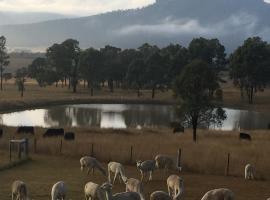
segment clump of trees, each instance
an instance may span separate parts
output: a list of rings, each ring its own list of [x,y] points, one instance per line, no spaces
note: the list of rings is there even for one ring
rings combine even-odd
[[[244,94],[245,92],[249,103],[252,104],[254,100],[254,96],[257,92],[262,91],[266,87],[270,80],[270,44],[263,40],[259,37],[254,37],[249,39],[245,40],[243,45],[237,48],[234,53],[230,57],[230,69],[231,77],[233,78],[235,86],[239,87],[241,93],[241,97],[244,98]]]

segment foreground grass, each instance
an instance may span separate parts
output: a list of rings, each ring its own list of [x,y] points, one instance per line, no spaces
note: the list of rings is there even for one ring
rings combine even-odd
[[[99,90],[94,90],[94,96],[92,97],[89,89],[83,87],[83,82],[78,87],[78,92],[75,94],[66,87],[62,88],[60,83],[59,87],[49,86],[41,89],[34,80],[27,80],[25,88],[26,90],[23,98],[21,98],[13,79],[11,80],[4,84],[4,90],[0,92],[0,111],[12,110],[47,106],[52,105],[57,105],[65,103],[175,103],[172,91],[166,91],[162,92],[158,90],[156,92],[156,96],[153,102],[151,98],[151,90],[142,90],[142,96],[138,99],[136,91],[130,90],[115,89],[114,93],[111,93],[106,87]],[[261,92],[256,94],[254,105],[249,105],[246,99],[241,100],[239,89],[233,87],[232,82],[221,85],[224,91],[224,107],[245,109],[263,112],[270,112],[270,90],[268,87],[263,93]]]
[[[33,161],[27,164],[8,170],[0,172],[1,187],[0,188],[0,200],[10,200],[10,188],[13,181],[18,179],[23,181],[28,185],[29,194],[31,199],[46,200],[50,199],[50,193],[52,185],[57,181],[62,180],[66,182],[68,186],[68,199],[78,200],[84,198],[83,189],[86,182],[91,181],[101,184],[107,180],[107,179],[97,171],[92,175],[87,176],[85,172],[83,174],[80,170],[79,159],[65,156],[54,156],[38,155],[32,154]],[[204,193],[211,189],[215,188],[226,187],[231,189],[235,192],[237,200],[252,200],[265,199],[270,196],[269,189],[270,185],[270,181],[246,181],[241,177],[230,177],[193,174],[185,172],[181,172],[180,176],[183,177],[185,186],[185,200],[200,200]],[[153,175],[154,180],[148,183],[144,183],[144,190],[146,199],[149,199],[149,195],[154,191],[159,190],[167,191],[166,184],[166,178],[162,172],[156,171]],[[140,178],[139,171],[133,166],[125,166],[127,175],[129,177]],[[113,188],[113,193],[125,191],[125,185],[117,183]],[[105,168],[107,163],[102,163]]]
[[[178,134],[174,135],[171,130],[165,128],[136,130],[135,129],[121,130],[104,130],[97,128],[88,129],[84,128],[64,129],[67,131],[73,131],[77,134],[75,141],[62,141],[62,150],[60,153],[61,138],[52,138],[44,139],[42,135],[46,129],[36,128],[36,132],[35,136],[18,136],[15,132],[15,128],[4,128],[5,135],[0,141],[0,149],[8,149],[8,139],[13,138],[28,137],[30,141],[30,150],[34,152],[34,138],[37,142],[37,153],[44,155],[63,155],[71,157],[78,158],[83,155],[91,155],[93,146],[93,155],[102,161],[107,162],[111,160],[118,161],[122,163],[130,163],[131,145],[133,148],[132,162],[138,159],[144,160],[149,159],[153,159],[156,154],[168,154],[176,158],[178,149],[182,148],[182,164],[184,171],[203,174],[220,175],[224,175],[226,165],[228,152],[231,156],[229,174],[235,176],[242,176],[244,167],[248,163],[254,164],[256,171],[256,177],[261,180],[270,179],[270,158],[269,160],[270,148],[269,144],[270,136],[270,131],[255,130],[250,132],[252,136],[252,142],[243,141],[239,141],[237,132],[230,131],[226,132],[222,131],[208,131],[200,130],[198,134],[199,135],[197,144],[192,142],[192,137],[191,130],[186,130],[184,134]]]

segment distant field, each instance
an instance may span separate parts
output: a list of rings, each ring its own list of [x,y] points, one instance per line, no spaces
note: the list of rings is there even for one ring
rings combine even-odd
[[[30,65],[34,59],[40,56],[44,56],[43,54],[37,53],[11,53],[9,54],[10,58],[10,63],[8,67],[7,66],[5,72],[9,72],[13,73],[18,69],[24,67],[28,67],[28,65]]]
[[[101,184],[107,180],[97,170],[94,176],[88,176],[80,171],[79,158],[84,155],[91,155],[91,144],[94,143],[94,156],[103,162],[105,168],[108,160],[118,161],[125,163],[129,161],[130,155],[130,146],[133,145],[134,149],[133,159],[152,159],[155,154],[162,153],[175,155],[178,148],[182,147],[182,161],[183,171],[179,174],[184,178],[185,188],[185,200],[192,200],[200,199],[207,190],[222,187],[227,187],[235,191],[237,200],[252,200],[265,199],[270,197],[270,172],[269,174],[270,163],[269,158],[270,148],[268,144],[270,137],[269,131],[256,131],[252,132],[253,141],[251,143],[247,142],[240,142],[234,132],[211,132],[199,131],[199,141],[196,145],[191,140],[191,136],[189,132],[182,135],[172,135],[170,130],[166,129],[160,130],[143,130],[142,132],[135,130],[120,131],[93,129],[73,129],[76,133],[76,140],[73,142],[63,142],[63,151],[60,156],[59,149],[60,139],[42,139],[41,135],[45,130],[39,129],[36,137],[38,142],[37,154],[33,154],[33,145],[30,146],[33,160],[28,163],[9,170],[0,172],[1,187],[0,188],[0,200],[6,200],[10,199],[10,185],[15,179],[20,179],[26,182],[29,188],[29,192],[31,199],[36,199],[45,200],[49,199],[50,190],[53,184],[60,180],[64,180],[69,186],[68,199],[83,199],[83,187],[86,182],[91,181]],[[149,199],[150,193],[156,190],[162,190],[166,191],[166,178],[161,171],[157,171],[153,174],[154,179],[152,182],[144,184],[146,199]],[[246,181],[243,179],[244,167],[246,163],[251,163],[255,165],[257,181]],[[1,154],[0,164],[4,157],[8,157],[6,145],[7,140],[14,134],[9,135],[5,134],[4,138],[0,140]],[[230,177],[225,177],[224,175],[227,152],[231,152],[231,158]],[[132,166],[125,164],[128,177],[140,178],[139,172]],[[125,191],[125,188],[123,184],[118,184],[113,188],[113,192]],[[4,132],[12,133],[16,130],[11,128],[6,128]]]
[[[57,88],[54,85],[43,88],[38,86],[35,80],[28,79],[25,86],[26,91],[23,98],[21,98],[14,79],[4,83],[4,90],[0,94],[0,109],[1,111],[13,109],[37,107],[35,105],[47,106],[53,103],[61,104],[62,103],[74,103],[82,101],[85,103],[93,101],[102,103],[106,102],[119,103],[124,103],[129,100],[129,101],[141,103],[144,102],[152,103],[151,90],[143,90],[140,98],[137,97],[136,91],[132,90],[115,89],[114,93],[110,92],[107,87],[98,90],[94,90],[94,96],[91,97],[89,89],[83,87],[83,82],[78,87],[78,91],[75,95],[71,90],[66,87],[62,88],[60,83]],[[241,100],[239,89],[234,88],[232,84],[229,82],[222,85],[223,90],[224,106],[230,108],[237,108],[263,112],[270,112],[270,88],[268,88],[263,92],[258,92],[255,97],[253,105],[249,105],[246,99]],[[166,103],[174,103],[173,92],[171,91],[161,91],[157,90],[155,101]]]

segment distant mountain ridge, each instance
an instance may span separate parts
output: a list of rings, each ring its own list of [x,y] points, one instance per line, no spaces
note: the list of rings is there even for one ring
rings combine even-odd
[[[91,46],[98,48],[103,46],[109,44],[125,48],[133,47],[137,47],[143,43],[147,42],[161,46],[176,42],[185,45],[189,43],[192,38],[201,36],[209,38],[219,38],[225,45],[229,51],[240,45],[246,37],[258,35],[262,37],[266,40],[270,41],[270,5],[261,0],[192,0],[159,0],[154,4],[143,8],[123,11],[117,11],[93,16],[70,19],[62,19],[43,22],[39,23],[18,25],[8,25],[0,26],[0,34],[7,36],[9,47],[42,47],[46,48],[56,42],[61,42],[67,38],[74,38],[79,40],[83,48]]]
[[[0,25],[22,24],[26,24],[35,23],[39,22],[52,20],[59,19],[75,17],[76,16],[69,15],[65,15],[53,13],[45,12],[6,12],[0,11]]]

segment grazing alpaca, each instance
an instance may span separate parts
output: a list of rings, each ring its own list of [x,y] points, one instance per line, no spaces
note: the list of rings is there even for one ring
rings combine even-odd
[[[85,186],[84,190],[85,196],[85,200],[104,200],[105,198],[103,194],[103,192],[99,185],[92,182],[88,182]]]
[[[169,170],[177,170],[179,172],[181,171],[181,167],[176,164],[179,162],[174,162],[174,159],[167,155],[160,155],[160,154],[155,157],[156,164],[156,168],[160,169],[164,169],[166,174],[168,174]]]
[[[108,180],[111,184],[111,172],[115,174],[114,175],[113,184],[114,184],[117,177],[118,175],[119,179],[120,184],[121,182],[120,176],[125,184],[126,180],[127,182],[127,178],[125,174],[124,168],[122,164],[117,162],[110,162],[108,165]]]
[[[62,181],[58,181],[60,182],[55,183],[52,188],[51,193],[52,200],[65,200],[67,191],[67,187],[65,183]]]
[[[104,191],[106,195],[106,200],[139,200],[141,199],[139,194],[136,192],[127,192],[117,193],[113,195],[112,192],[112,185],[108,183],[105,183],[101,185],[101,187]]]
[[[169,196],[170,196],[174,199],[179,199],[183,196],[184,190],[184,186],[183,179],[176,175],[172,175],[170,176],[169,176],[167,180],[167,184]],[[172,192],[173,190],[173,194]]]
[[[143,181],[145,174],[149,172],[149,181],[152,180],[152,174],[153,172],[156,168],[156,164],[155,160],[147,160],[145,161],[137,161],[136,163],[137,167],[140,171],[141,175],[141,181]]]
[[[106,176],[106,172],[105,170],[97,159],[93,157],[87,156],[85,156],[80,159],[81,170],[82,170],[83,172],[84,168],[88,168],[87,173],[88,175],[92,169],[93,174],[94,173],[94,169],[96,168],[100,170],[103,175]]]
[[[216,189],[209,191],[203,196],[201,200],[234,200],[234,194],[231,190],[224,188],[219,188],[221,189]]]
[[[250,164],[247,164],[245,167],[245,178],[246,180],[250,180],[254,179],[255,168]]]
[[[12,200],[26,200],[27,198],[27,191],[26,184],[24,182],[17,180],[13,182],[12,186],[11,190],[12,188]]]
[[[172,200],[172,199],[166,192],[160,191],[157,191],[153,192],[150,196],[150,200]]]
[[[141,199],[142,200],[144,200],[145,199],[143,193],[143,187],[141,181],[138,180],[133,178],[130,178],[125,182],[126,186],[126,192],[136,192],[140,195]]]

